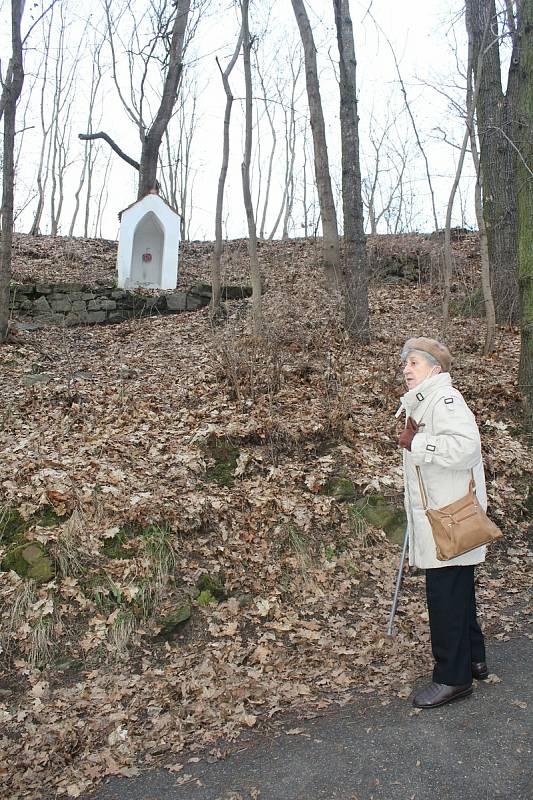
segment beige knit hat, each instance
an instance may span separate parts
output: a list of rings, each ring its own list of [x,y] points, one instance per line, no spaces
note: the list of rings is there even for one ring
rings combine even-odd
[[[451,367],[452,357],[450,351],[445,345],[434,339],[425,337],[413,337],[406,341],[402,351],[402,357],[412,350],[416,350],[428,353],[436,359],[444,372],[449,372]]]

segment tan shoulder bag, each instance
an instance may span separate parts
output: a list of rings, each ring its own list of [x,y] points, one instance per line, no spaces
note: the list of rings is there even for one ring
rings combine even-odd
[[[475,492],[475,481],[472,469],[468,493],[455,502],[438,509],[429,508],[427,496],[420,469],[417,465],[416,469],[424,510],[430,523],[436,547],[437,560],[444,561],[454,558],[480,546],[488,544],[502,536],[502,532],[488,517],[478,501]]]

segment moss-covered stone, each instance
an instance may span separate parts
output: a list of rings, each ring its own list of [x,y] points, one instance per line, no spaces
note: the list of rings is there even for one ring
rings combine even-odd
[[[19,544],[15,544],[10,547],[6,553],[0,565],[1,569],[5,571],[14,570],[20,577],[32,579],[40,583],[45,583],[49,581],[54,577],[55,571],[53,562],[43,545],[38,541],[31,540]]]
[[[336,476],[329,479],[324,486],[322,493],[330,497],[334,498],[340,502],[351,501],[355,500],[357,495],[355,487],[352,481],[345,477],[341,476]]]
[[[157,621],[160,627],[159,637],[167,641],[173,638],[181,629],[184,623],[190,619],[192,611],[189,601],[184,601],[168,614]]]
[[[197,604],[201,606],[206,606],[213,603],[217,604],[217,599],[212,595],[210,591],[206,589],[206,590],[201,591],[196,600]]]
[[[207,447],[207,455],[214,461],[214,465],[207,469],[207,477],[222,486],[231,487],[235,479],[234,473],[237,465],[237,461],[240,454],[239,450],[230,444],[226,438],[213,438],[209,440]]]
[[[201,593],[205,591],[209,592],[210,594],[215,600],[220,601],[227,599],[227,594],[225,590],[223,580],[220,576],[214,577],[207,573],[203,573],[197,581],[197,588]]]
[[[18,540],[30,527],[30,523],[24,519],[16,509],[5,507],[0,507],[0,541],[9,544]]]
[[[404,509],[400,508],[396,508],[393,517],[383,529],[388,539],[394,543],[399,545],[403,544],[407,522],[407,518]]]
[[[403,542],[406,524],[406,516],[404,508],[393,504],[380,494],[366,496],[360,499],[354,504],[354,508],[358,510],[359,515],[371,525],[384,531],[388,538],[395,543],[402,544]]]

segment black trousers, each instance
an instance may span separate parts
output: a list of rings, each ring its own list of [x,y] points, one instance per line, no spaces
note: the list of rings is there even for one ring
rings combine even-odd
[[[472,682],[471,662],[485,661],[485,646],[482,632],[477,621],[476,612],[474,574],[474,565],[470,566],[451,566],[426,570],[426,592],[430,626],[432,650],[435,661],[433,676],[433,682],[450,685],[466,685]]]

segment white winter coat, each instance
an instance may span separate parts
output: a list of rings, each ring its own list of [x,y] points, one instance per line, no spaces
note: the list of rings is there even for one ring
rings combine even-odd
[[[479,431],[474,417],[459,391],[453,387],[449,373],[440,373],[426,379],[403,395],[397,416],[405,409],[406,417],[410,416],[422,426],[413,438],[411,452],[403,448],[403,460],[405,491],[405,506],[407,515],[409,536],[409,563],[422,569],[461,565],[470,565],[484,561],[486,548],[482,546],[448,561],[437,561],[435,546],[429,522],[424,510],[415,466],[420,467],[430,507],[438,508],[455,501],[467,493],[472,469],[474,474],[477,498],[485,510],[487,502]]]

